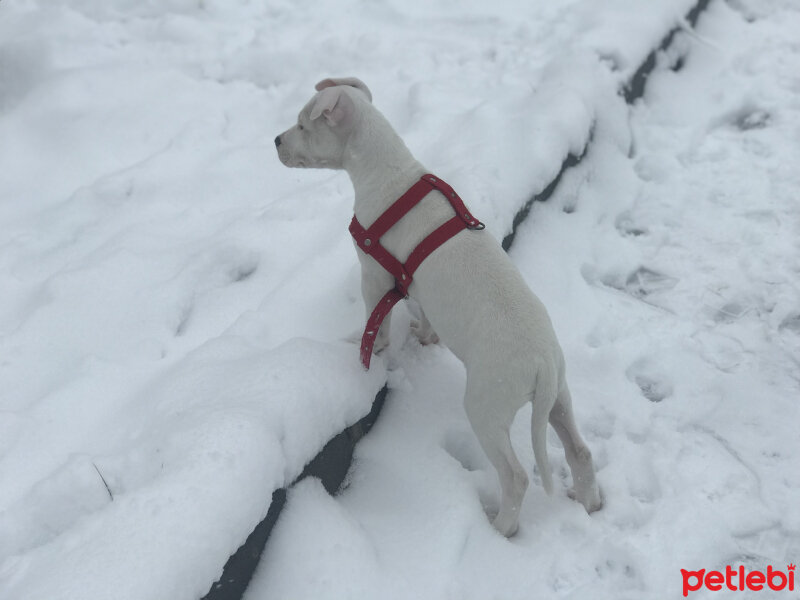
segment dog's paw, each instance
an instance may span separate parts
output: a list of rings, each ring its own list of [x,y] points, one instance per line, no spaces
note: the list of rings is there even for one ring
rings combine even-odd
[[[604,503],[601,491],[597,485],[594,485],[582,490],[577,491],[573,488],[567,492],[567,496],[583,505],[586,511],[590,514],[599,510],[602,508]]]
[[[514,536],[518,532],[519,526],[517,518],[508,516],[498,515],[492,522],[492,526],[502,535],[507,538]]]
[[[373,348],[373,354],[378,354],[387,348],[390,344],[390,338],[389,331],[388,327],[381,326],[376,337],[374,341]]]
[[[422,345],[438,344],[440,340],[439,336],[436,333],[430,326],[424,328],[421,323],[415,319],[410,322],[410,329],[412,333]]]

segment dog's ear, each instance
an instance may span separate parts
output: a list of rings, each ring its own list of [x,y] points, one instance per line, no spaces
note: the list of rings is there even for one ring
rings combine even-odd
[[[353,87],[363,92],[371,103],[372,101],[372,96],[371,92],[364,82],[357,78],[353,77],[346,77],[342,78],[327,78],[316,84],[315,89],[318,91],[331,87],[343,85]]]
[[[312,121],[322,116],[324,117],[330,126],[335,127],[345,122],[352,114],[354,110],[353,99],[348,96],[343,87],[338,86],[323,88],[317,96],[316,102],[312,108],[309,116]]]

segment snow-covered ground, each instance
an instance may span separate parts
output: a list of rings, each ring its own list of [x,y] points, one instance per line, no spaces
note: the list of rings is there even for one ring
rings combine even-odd
[[[645,99],[630,112],[615,91],[693,2],[657,0],[632,13],[626,1],[382,2],[7,0],[0,4],[0,599],[198,599],[219,575],[223,564],[265,512],[272,490],[290,483],[330,436],[362,416],[387,375],[392,391],[375,430],[359,445],[346,490],[333,499],[312,479],[293,488],[247,598],[682,598],[680,569],[784,566],[800,556],[800,203],[800,45],[800,7],[791,0],[715,0],[693,35],[676,44],[688,53],[677,73],[665,68],[651,79]],[[444,347],[422,348],[406,338],[408,316],[399,308],[390,351],[365,374],[347,337],[363,322],[355,257],[347,231],[352,202],[349,182],[344,174],[287,170],[277,162],[272,144],[324,76],[358,74],[418,157],[455,187],[499,238],[508,232],[515,211],[552,179],[567,152],[581,152],[593,127],[593,141],[583,162],[565,177],[551,202],[535,206],[510,255],[549,308],[565,350],[578,420],[595,455],[607,507],[590,517],[566,497],[566,466],[553,435],[550,461],[563,482],[549,499],[533,479],[515,539],[496,536],[483,513],[497,502],[496,478],[474,442],[460,405],[464,371]],[[524,417],[513,432],[519,454],[533,469]]]

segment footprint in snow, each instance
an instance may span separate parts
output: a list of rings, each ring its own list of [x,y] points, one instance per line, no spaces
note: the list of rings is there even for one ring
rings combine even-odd
[[[635,297],[642,298],[652,294],[670,290],[676,286],[678,279],[658,272],[645,267],[640,267],[629,274],[625,282],[624,290]]]
[[[779,331],[789,331],[798,335],[800,335],[800,312],[796,313],[790,314],[783,319],[779,325]]]
[[[731,301],[718,308],[709,308],[711,318],[714,322],[724,324],[730,324],[738,321],[753,310],[753,307],[743,302]]]
[[[632,215],[629,211],[625,211],[616,218],[615,225],[618,232],[624,237],[637,237],[645,235],[649,232],[646,227],[637,223]]]
[[[711,124],[712,128],[723,127],[733,127],[743,132],[758,129],[763,129],[769,126],[772,120],[772,116],[769,111],[753,104],[749,102],[746,102],[738,108],[729,111],[717,118],[713,120]]]
[[[629,273],[611,272],[600,275],[598,279],[601,284],[611,288],[616,289],[639,299],[644,299],[652,295],[671,290],[678,284],[678,279],[646,267],[641,266]],[[594,284],[596,277],[590,270],[585,270],[584,277],[588,283]]]
[[[651,402],[659,402],[671,396],[674,390],[673,385],[669,378],[663,373],[659,365],[649,358],[642,358],[630,365],[626,371],[627,378],[638,386],[643,396]]]

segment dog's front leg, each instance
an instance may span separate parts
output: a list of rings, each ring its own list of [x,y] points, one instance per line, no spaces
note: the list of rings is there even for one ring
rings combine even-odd
[[[371,313],[385,294],[395,286],[394,278],[370,258],[365,255],[361,261],[361,287],[365,308],[366,316],[365,323],[369,320]],[[389,337],[391,314],[390,312],[382,322],[374,343],[372,352],[376,354],[389,345],[390,337]]]

